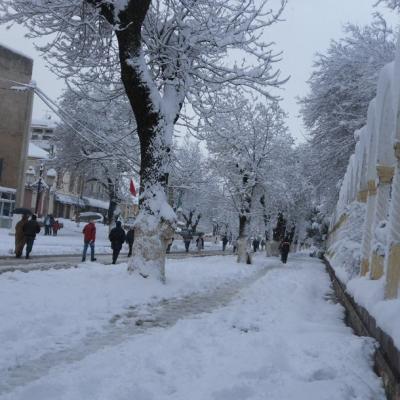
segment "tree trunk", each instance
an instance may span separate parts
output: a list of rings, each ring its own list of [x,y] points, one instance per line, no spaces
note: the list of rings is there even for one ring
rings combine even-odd
[[[248,232],[248,228],[250,224],[250,218],[245,215],[239,215],[239,237],[237,245],[238,247],[238,251],[237,262],[242,263],[251,264],[251,258],[250,254],[247,249]]]
[[[118,40],[121,69],[121,78],[128,98],[135,116],[141,151],[139,212],[135,224],[135,240],[133,246],[133,256],[128,267],[128,271],[138,270],[143,277],[154,276],[165,282],[165,257],[167,244],[173,236],[176,217],[166,198],[166,188],[168,181],[168,173],[170,153],[175,115],[171,116],[163,106],[161,97],[157,88],[152,80],[141,50],[141,25],[146,14],[150,0],[138,2],[129,2],[127,9],[119,14],[121,22],[121,29],[115,32]],[[125,27],[123,20],[127,21]]]

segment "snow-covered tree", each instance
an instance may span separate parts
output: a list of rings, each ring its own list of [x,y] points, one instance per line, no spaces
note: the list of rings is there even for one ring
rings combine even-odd
[[[239,222],[238,262],[249,262],[246,252],[247,241],[254,203],[261,192],[262,187],[270,180],[274,179],[273,174],[276,156],[291,145],[291,140],[284,123],[285,114],[275,100],[266,104],[258,103],[254,104],[242,97],[231,95],[227,101],[234,106],[233,112],[217,113],[202,120],[199,127],[199,133],[207,143],[207,148],[210,154],[210,166],[221,178],[229,194],[230,199],[237,213]]]
[[[377,5],[383,3],[384,3],[390,8],[397,11],[400,11],[400,0],[378,0],[376,4]]]
[[[96,182],[104,188],[109,198],[108,220],[111,224],[117,204],[120,200],[119,186],[124,184],[124,174],[131,176],[139,164],[139,147],[136,134],[133,115],[126,97],[122,96],[116,99],[96,102],[80,96],[71,90],[67,90],[63,93],[60,103],[63,120],[58,124],[53,141],[56,149],[55,156],[51,163],[58,169],[79,175],[85,183]]]
[[[272,52],[272,44],[263,41],[262,36],[266,28],[278,20],[287,0],[280,0],[277,11],[269,7],[270,1],[245,0],[70,0],[3,0],[0,4],[0,22],[8,23],[14,21],[24,24],[29,28],[31,37],[47,37],[49,43],[39,48],[53,66],[53,70],[86,94],[86,84],[106,80],[108,85],[115,84],[117,93],[120,89],[117,83],[121,80],[135,116],[141,151],[140,186],[140,214],[137,220],[134,253],[130,270],[139,267],[145,276],[158,269],[160,278],[164,281],[165,247],[173,231],[175,216],[166,199],[165,190],[168,180],[174,126],[180,117],[185,100],[190,101],[196,111],[202,111],[212,108],[222,87],[244,87],[270,98],[269,89],[280,85],[279,72],[272,67],[279,57]],[[239,57],[240,63],[233,62],[231,57]]]
[[[366,123],[368,104],[375,95],[378,73],[385,64],[393,60],[395,51],[395,38],[392,31],[381,17],[377,17],[372,25],[361,28],[355,25],[348,25],[345,30],[346,37],[338,41],[333,41],[325,54],[318,54],[314,66],[314,70],[309,81],[310,94],[301,99],[301,111],[305,125],[308,129],[311,136],[309,152],[311,179],[330,209],[335,203],[338,191],[337,184],[344,174],[348,160],[354,149],[355,143],[354,132]]]

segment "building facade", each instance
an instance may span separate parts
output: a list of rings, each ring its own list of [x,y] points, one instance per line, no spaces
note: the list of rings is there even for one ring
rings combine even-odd
[[[29,138],[29,129],[31,121],[33,93],[17,83],[27,84],[31,83],[33,60],[0,44],[0,227],[11,227],[13,209],[23,205],[25,175]]]

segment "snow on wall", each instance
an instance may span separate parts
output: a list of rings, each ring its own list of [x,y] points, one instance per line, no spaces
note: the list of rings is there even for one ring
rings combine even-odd
[[[395,146],[400,140],[400,48],[399,41],[395,61],[386,65],[380,72],[376,96],[371,102],[368,110],[367,125],[354,134],[358,141],[341,184],[338,202],[331,218],[328,258],[338,277],[346,285],[346,289],[354,298],[356,302],[365,308],[376,320],[379,327],[392,337],[396,345],[400,350],[400,325],[398,314],[400,309],[399,286],[396,269],[400,267],[400,260],[389,261],[392,249],[400,245],[400,196],[396,195],[400,192],[400,154],[396,154]],[[373,253],[385,257],[385,266],[384,275],[378,279],[372,279],[370,274]],[[379,201],[372,201],[375,195],[377,199],[383,197],[383,190],[391,207],[386,207],[383,213]],[[373,207],[373,218],[366,218],[367,209],[366,204]],[[388,287],[397,289],[397,296],[388,294]],[[390,169],[394,167],[394,179],[390,181]],[[364,197],[366,184],[368,188],[367,204]],[[361,242],[364,249],[368,249],[365,254],[361,254]],[[359,276],[362,264],[365,276]],[[378,164],[380,169],[377,174]]]

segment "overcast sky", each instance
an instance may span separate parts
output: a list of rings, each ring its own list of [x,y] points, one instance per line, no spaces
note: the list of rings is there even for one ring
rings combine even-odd
[[[378,8],[372,7],[376,0],[290,0],[284,14],[284,21],[276,25],[268,31],[270,35],[270,40],[276,42],[276,49],[283,51],[283,59],[280,66],[283,75],[291,77],[281,94],[283,98],[283,107],[289,115],[289,126],[293,135],[301,141],[306,133],[298,116],[298,109],[296,98],[307,93],[307,80],[310,75],[315,52],[324,52],[327,48],[331,39],[339,39],[342,35],[342,28],[345,23],[350,22],[364,25],[371,21],[373,12],[380,11],[393,23],[397,21],[397,16],[382,6]],[[45,64],[33,47],[32,42],[24,37],[25,29],[15,26],[8,30],[0,26],[0,42],[25,54],[34,59],[34,67],[33,78],[41,89],[54,100],[60,95],[64,84],[47,70]],[[34,108],[34,117],[42,117],[48,108],[38,99],[35,99]]]

